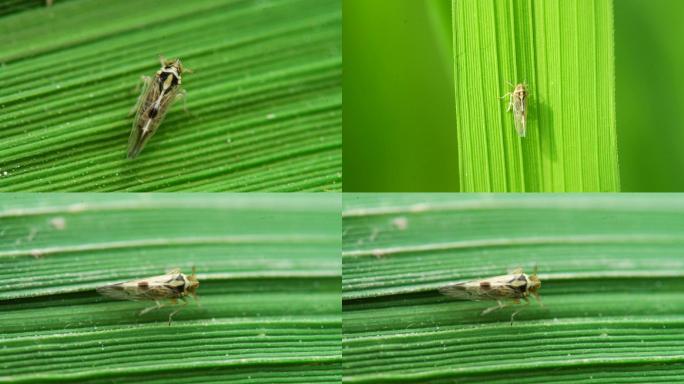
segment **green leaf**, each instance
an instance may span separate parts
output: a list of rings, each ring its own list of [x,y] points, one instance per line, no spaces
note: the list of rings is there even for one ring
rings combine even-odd
[[[130,1],[85,0],[60,2],[49,8],[38,8],[0,18],[0,90],[0,191],[127,191],[341,190],[341,9],[340,0],[286,0],[269,2],[246,0],[166,0]],[[134,91],[142,75],[151,76],[159,69],[158,56],[179,57],[194,72],[183,76],[183,85],[187,92],[187,112],[183,112],[183,102],[176,103],[139,158],[132,161],[124,159],[133,117],[127,116],[139,95]]]
[[[275,383],[286,382],[339,383],[341,358],[340,249],[339,197],[326,194],[269,195],[197,194],[147,195],[135,194],[7,194],[0,203],[0,363],[0,382],[68,381],[73,382],[202,382]],[[140,316],[137,312],[155,303],[114,300],[97,294],[94,289],[102,285],[159,275],[177,266],[189,274],[193,265],[197,267],[199,304],[191,299],[168,326],[168,317],[173,308],[162,308]]]
[[[0,16],[4,16],[28,10],[34,8],[44,7],[48,5],[49,0],[5,0],[0,3]],[[64,1],[74,1],[72,0],[61,0]]]
[[[527,383],[588,382],[613,383],[631,378],[634,382],[674,382],[684,370],[684,313],[684,197],[677,195],[540,195],[405,195],[345,195],[343,210],[343,346],[345,381],[354,383],[397,382],[522,382]],[[533,300],[510,324],[511,314],[518,308],[505,308],[486,315],[479,314],[496,303],[458,300],[438,294],[437,289],[449,283],[501,275],[520,266],[529,274],[537,265],[540,272],[542,306]]]
[[[453,0],[455,84],[461,191],[507,191],[511,192],[532,191],[619,191],[615,104],[615,84],[613,26],[613,2],[600,0],[557,1],[553,0],[528,1],[506,0],[489,1],[467,0]],[[500,97],[513,90],[510,84],[527,83],[529,92],[527,137],[519,138],[515,130],[513,114],[507,111],[508,99]]]

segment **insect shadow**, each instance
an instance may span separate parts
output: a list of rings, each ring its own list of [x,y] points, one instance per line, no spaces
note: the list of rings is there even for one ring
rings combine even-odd
[[[557,156],[556,133],[554,129],[554,114],[552,109],[549,104],[540,99],[537,103],[534,103],[535,113],[533,113],[535,123],[534,126],[539,130],[538,133],[541,141],[545,139],[548,143],[548,145],[542,147],[542,149],[547,148],[542,155],[552,160],[556,160]]]

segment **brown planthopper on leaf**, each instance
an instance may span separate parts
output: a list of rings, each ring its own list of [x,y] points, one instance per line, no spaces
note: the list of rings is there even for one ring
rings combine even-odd
[[[172,317],[184,307],[187,303],[186,297],[191,294],[197,302],[196,290],[199,286],[199,282],[196,277],[194,266],[190,276],[181,273],[179,269],[170,270],[167,274],[134,280],[98,287],[97,292],[108,297],[120,300],[142,301],[146,300],[155,301],[157,305],[142,310],[139,314],[141,315],[150,311],[164,307],[160,300],[169,299],[173,305],[178,304],[178,298],[184,302],[183,306],[172,312],[169,316],[169,325],[171,325]]]
[[[149,140],[157,130],[173,102],[185,95],[185,91],[181,88],[182,76],[184,70],[180,59],[166,60],[160,56],[161,66],[153,78],[142,76],[143,89],[134,108],[131,110],[131,114],[135,113],[132,130],[129,137],[127,157],[131,159],[136,158]]]
[[[527,105],[528,93],[526,84],[521,83],[515,86],[513,91],[506,94],[502,97],[509,97],[509,103],[507,111],[508,112],[512,110],[514,115],[515,128],[519,137],[526,137],[527,113]]]
[[[528,296],[532,295],[541,303],[538,291],[541,286],[541,282],[537,276],[536,272],[536,268],[532,275],[525,274],[521,268],[519,268],[506,275],[497,276],[475,280],[453,283],[442,287],[438,290],[444,295],[464,300],[480,301],[483,300],[496,300],[499,305],[485,309],[481,314],[484,315],[498,309],[502,309],[509,305],[502,302],[502,300],[511,299],[515,304],[519,304],[521,299],[526,300],[526,306],[530,304]],[[514,312],[511,316],[511,325],[513,322],[514,318],[524,307]]]

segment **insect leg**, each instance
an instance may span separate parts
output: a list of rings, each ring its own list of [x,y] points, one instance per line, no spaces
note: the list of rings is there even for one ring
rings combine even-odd
[[[156,306],[146,308],[139,312],[139,316],[145,315],[144,314],[156,309],[159,309],[165,306],[161,303],[159,301],[155,300],[156,304]]]
[[[171,325],[172,319],[173,316],[186,306],[188,305],[188,302],[184,297],[180,299],[184,300],[182,301],[184,302],[182,306],[174,311],[169,315],[169,326]],[[172,303],[177,304],[177,300],[174,299]]]
[[[507,97],[509,97],[508,107],[506,111],[506,112],[510,112],[511,110],[514,106],[512,93],[509,92],[502,96],[501,99],[503,99]]]
[[[184,89],[182,89],[175,97],[175,101],[181,100],[182,98],[183,104],[183,109],[185,113],[190,113],[188,109],[187,110],[187,105],[186,101],[187,91]]]
[[[133,108],[129,112],[128,117],[136,113],[143,101],[143,97],[146,93],[146,92],[152,81],[151,77],[146,76],[142,76],[136,87],[136,92],[140,91],[141,83],[144,90],[140,94]]]
[[[506,112],[510,112],[513,107],[513,97],[511,92],[509,92],[500,97],[500,99],[504,99],[507,97],[509,97],[508,107],[506,111]]]
[[[513,313],[511,316],[511,326],[512,326],[514,321],[514,317],[520,312],[528,306],[530,305],[530,302],[528,298],[527,297],[523,297],[523,298],[526,302],[526,304],[522,307],[514,312]],[[514,302],[517,304],[521,303],[520,302],[518,299]]]
[[[197,306],[200,308],[202,307],[200,301],[198,297],[194,292],[193,294],[192,293],[193,297],[193,298]]]
[[[485,309],[481,314],[481,316],[483,316],[496,310],[505,308],[505,307],[509,305],[507,304],[502,303],[500,300],[497,300],[498,305],[496,306]]]

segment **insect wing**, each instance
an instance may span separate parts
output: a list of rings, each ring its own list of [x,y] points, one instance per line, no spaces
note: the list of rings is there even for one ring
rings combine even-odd
[[[140,294],[147,299],[153,300],[168,299],[176,298],[180,297],[180,293],[176,290],[172,288],[165,285],[159,285],[155,286],[152,286],[148,289]]]
[[[523,85],[518,85],[513,93],[511,97],[512,98],[511,102],[513,107],[514,116],[515,128],[517,132],[520,137],[526,137],[526,128],[527,106],[527,92]]]
[[[515,107],[514,105],[514,110],[515,128],[517,132],[520,137],[526,137],[526,109],[525,107],[526,101],[523,99],[516,101]]]
[[[173,281],[177,276],[177,274],[167,274],[148,278],[109,285],[96,288],[97,292],[108,297],[120,300],[130,300],[134,301],[145,300],[156,300],[168,298],[175,298],[179,297],[178,290],[168,284],[169,281]]]
[[[440,292],[448,296],[460,299],[477,301],[478,300],[485,300],[496,299],[490,296],[492,289],[492,284],[489,279],[484,279],[482,280],[474,280],[451,284],[440,289]]]
[[[141,295],[144,295],[146,298],[156,300],[170,298],[176,298],[181,297],[185,287],[185,278],[182,274],[174,272],[163,275],[150,278],[147,287],[141,287],[141,281],[133,282],[137,284],[138,288],[142,291]],[[178,280],[179,276],[182,279]]]
[[[143,132],[147,119],[144,117],[147,112],[159,95],[158,77],[156,77],[152,80],[147,80],[141,94],[139,97],[137,109],[128,142],[128,158],[132,159],[138,156],[138,155],[143,148],[150,135]]]
[[[519,277],[512,274],[510,275],[502,275],[480,280],[469,281],[451,284],[444,287],[440,288],[440,292],[445,295],[456,298],[466,300],[498,300],[508,298],[521,298],[522,294],[509,282]]]
[[[479,300],[478,292],[468,285],[471,282],[464,282],[458,283],[450,284],[439,289],[439,292],[447,296],[459,299],[466,300]]]
[[[527,282],[527,277],[521,273],[519,274],[511,274],[498,276],[488,279],[491,284],[491,288],[484,293],[491,299],[496,300],[508,298],[509,299],[518,299],[524,296],[525,289]]]
[[[128,290],[124,287],[123,283],[108,285],[99,287],[95,290],[99,293],[104,296],[119,300],[138,300],[141,299],[137,297],[137,292]]]
[[[153,131],[156,131],[156,127],[161,123],[168,111],[170,107],[176,99],[181,89],[179,85],[172,88],[168,89],[164,95],[160,103],[159,111],[156,117],[156,125]]]
[[[137,125],[143,115],[144,112],[149,108],[159,95],[158,77],[157,79],[156,75],[153,79],[148,77],[144,77],[144,83],[143,88],[137,102],[135,112],[136,112],[132,128],[136,128]]]
[[[159,79],[155,78],[151,85],[150,84],[144,92],[146,93],[142,96],[142,101],[138,109],[129,138],[128,149],[128,158],[133,158],[137,157],[151,137],[152,137],[163,120],[170,106],[176,98],[180,89],[178,85],[166,90],[160,101],[158,111],[154,117],[148,117],[149,111],[157,100],[160,94]]]

